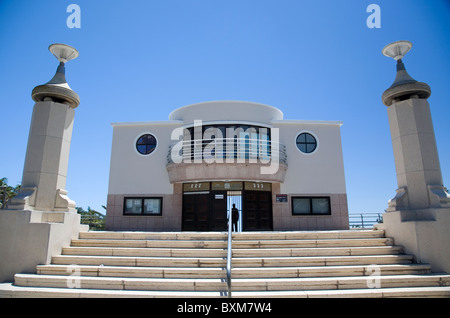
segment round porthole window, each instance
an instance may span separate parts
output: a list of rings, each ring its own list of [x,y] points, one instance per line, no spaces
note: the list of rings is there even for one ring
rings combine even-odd
[[[136,142],[136,149],[140,154],[145,155],[151,154],[156,148],[157,144],[157,140],[156,139],[153,135],[149,134],[145,134],[138,138]]]
[[[317,147],[317,142],[316,138],[312,135],[308,133],[301,133],[297,136],[296,141],[297,148],[301,151],[301,152],[309,154],[315,151]]]

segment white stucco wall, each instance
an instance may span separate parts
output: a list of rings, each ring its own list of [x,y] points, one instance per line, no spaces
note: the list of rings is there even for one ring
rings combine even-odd
[[[166,166],[168,151],[171,141],[171,134],[174,129],[181,126],[182,123],[177,121],[134,123],[120,123],[112,124],[113,128],[113,139],[111,155],[111,159],[109,183],[109,194],[172,194],[173,188],[169,181]],[[137,152],[136,147],[136,140],[145,133],[149,133],[155,136],[157,140],[157,147],[150,155],[142,155]]]
[[[342,122],[322,121],[313,121],[287,120],[285,121],[273,121],[273,128],[279,128],[280,134],[280,142],[286,146],[288,162],[288,168],[285,179],[285,182],[281,184],[281,193],[315,194],[322,193],[326,194],[341,193],[346,193],[344,169],[340,129]],[[317,149],[312,154],[306,154],[299,151],[296,145],[296,137],[302,132],[306,132],[312,134],[316,139],[318,143]]]

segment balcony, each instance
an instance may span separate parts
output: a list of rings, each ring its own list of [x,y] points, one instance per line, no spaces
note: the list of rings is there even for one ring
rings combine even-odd
[[[287,168],[286,146],[277,142],[267,140],[243,138],[217,138],[215,139],[201,139],[197,140],[181,141],[170,146],[167,158],[167,167],[170,183],[209,180],[249,180],[275,182],[283,182]]]

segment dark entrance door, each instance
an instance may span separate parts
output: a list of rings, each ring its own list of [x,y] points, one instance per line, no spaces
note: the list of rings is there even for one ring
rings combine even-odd
[[[191,193],[183,195],[183,204],[182,227],[182,231],[225,231],[227,228],[227,191],[212,191],[207,193]]]
[[[270,183],[244,182],[203,182],[201,183],[183,184],[183,192],[182,231],[227,231],[227,211],[231,209],[233,203],[238,203],[237,206],[241,211],[239,223],[243,231],[269,231],[273,230],[272,208],[272,192]],[[237,200],[228,200],[228,196],[237,198]]]
[[[211,191],[211,200],[210,223],[210,231],[223,231],[227,230],[227,191]]]
[[[187,194],[183,195],[183,206],[182,227],[183,231],[209,231],[209,200],[210,194],[206,193],[204,194]]]
[[[273,229],[272,218],[272,199],[271,192],[265,191],[244,191],[243,204],[243,231],[270,231]]]

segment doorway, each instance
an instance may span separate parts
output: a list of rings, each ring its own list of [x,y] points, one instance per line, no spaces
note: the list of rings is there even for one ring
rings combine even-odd
[[[211,191],[211,195],[210,200],[211,207],[209,216],[210,218],[209,222],[210,224],[209,231],[223,231],[227,230],[227,191],[215,191]]]
[[[227,198],[228,198],[227,202],[227,206],[228,216],[230,212],[231,214],[231,210],[233,207],[233,203],[238,210],[239,216],[239,217],[237,225],[237,232],[242,232],[242,191],[228,191],[227,194]]]
[[[182,231],[227,231],[227,191],[208,191],[206,192],[201,192],[183,193]]]
[[[242,222],[243,231],[269,231],[273,230],[272,213],[272,199],[271,192],[265,191],[244,191],[244,199],[243,208],[244,210]]]
[[[228,216],[234,204],[239,211],[238,232],[245,231],[269,231],[273,229],[272,224],[272,199],[271,184],[266,183],[244,182],[204,182],[200,183],[183,184],[182,231],[228,231]]]
[[[183,195],[182,230],[185,231],[209,231],[209,202],[210,192],[202,192],[200,193],[187,193]]]

